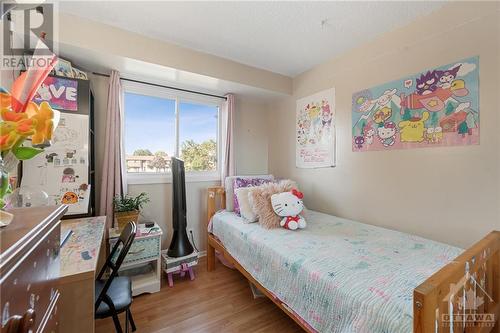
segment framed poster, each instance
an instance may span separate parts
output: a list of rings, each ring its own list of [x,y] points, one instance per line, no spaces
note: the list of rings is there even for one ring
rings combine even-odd
[[[33,101],[38,104],[46,100],[50,104],[53,109],[61,110],[74,111],[78,111],[78,81],[76,80],[62,78],[53,76],[47,77],[38,90],[33,100]]]
[[[298,100],[296,106],[296,166],[299,168],[312,168],[331,167],[335,166],[335,90],[332,88]]]
[[[457,62],[426,70],[414,75],[353,94],[352,99],[352,149],[356,152],[383,150],[408,149],[426,147],[479,145],[479,57],[472,57]]]

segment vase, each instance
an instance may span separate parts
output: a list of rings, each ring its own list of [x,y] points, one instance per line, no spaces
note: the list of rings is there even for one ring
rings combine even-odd
[[[10,224],[14,217],[15,216],[11,213],[3,210],[0,210],[0,228],[3,227],[4,227]]]
[[[0,165],[1,180],[0,185],[0,208],[4,209],[5,205],[5,199],[9,193],[10,192],[9,179],[9,173],[4,170]]]
[[[12,192],[12,188],[10,185],[10,173],[17,169],[19,161],[12,152],[8,152],[5,156],[3,152],[0,156],[0,178],[1,176],[0,185],[0,209],[8,208],[12,207],[5,207],[6,205],[5,198]]]
[[[0,210],[1,208],[0,215],[0,227],[4,227],[10,224],[13,219],[13,214],[4,210],[6,207],[5,200],[11,191],[10,187],[9,178],[9,173],[7,169],[5,161],[3,157],[0,157]]]

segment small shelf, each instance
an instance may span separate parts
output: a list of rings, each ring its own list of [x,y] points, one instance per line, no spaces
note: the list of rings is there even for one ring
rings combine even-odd
[[[157,268],[155,268],[153,264],[147,264],[141,266],[120,271],[121,276],[129,276],[132,282],[133,297],[138,295],[146,292],[150,293],[158,291],[160,287],[158,279]]]
[[[139,289],[144,287],[154,282],[156,282],[156,273],[152,270],[148,272],[143,274],[132,276],[131,279],[135,287]]]
[[[143,293],[152,293],[160,291],[161,281],[161,242],[162,230],[157,224],[152,228],[146,228],[142,225],[139,226],[140,232],[136,236],[130,250],[121,266],[119,273],[120,276],[126,276],[130,277],[132,284],[132,295],[136,296]],[[111,228],[109,231],[109,241],[110,249],[113,247],[120,233],[118,230]]]
[[[121,267],[120,270],[120,271],[124,270],[123,271],[143,266],[149,263],[155,263],[158,261],[159,257],[155,257],[147,259],[146,259],[139,261],[124,262]]]

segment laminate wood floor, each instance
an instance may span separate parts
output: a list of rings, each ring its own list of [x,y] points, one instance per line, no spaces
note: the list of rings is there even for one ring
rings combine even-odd
[[[165,276],[163,276],[161,291],[153,294],[146,294],[135,297],[131,309],[137,328],[137,333],[168,332],[276,332],[282,333],[293,332],[303,332],[299,326],[268,299],[264,298],[253,299],[248,282],[237,270],[229,269],[217,262],[215,271],[208,273],[206,269],[206,259],[202,258],[195,270],[196,277],[194,281],[176,276],[174,280],[174,288],[169,288]],[[113,320],[109,319],[96,320],[96,333],[114,332]],[[120,320],[124,328],[124,316],[120,315]]]

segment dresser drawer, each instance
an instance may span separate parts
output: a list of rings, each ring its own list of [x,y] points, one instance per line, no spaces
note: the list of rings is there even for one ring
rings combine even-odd
[[[54,297],[54,298],[48,308],[47,313],[43,316],[42,321],[38,329],[38,332],[49,333],[59,333],[59,324],[58,305],[61,293],[57,292]]]
[[[130,264],[137,263],[154,259],[158,258],[160,254],[160,236],[156,237],[151,237],[145,238],[135,239],[125,259],[123,264]],[[113,258],[113,262],[115,262],[118,256],[120,251],[117,251]],[[110,240],[111,248],[115,245],[116,240]]]
[[[32,328],[33,332],[43,329],[42,320],[45,315],[58,296],[58,282],[60,267],[59,249],[60,239],[60,221],[54,227],[27,252],[25,256],[20,259],[17,264],[7,275],[2,277],[1,290],[1,305],[2,325],[11,317],[15,315],[23,315],[30,309],[35,310],[35,318]]]

